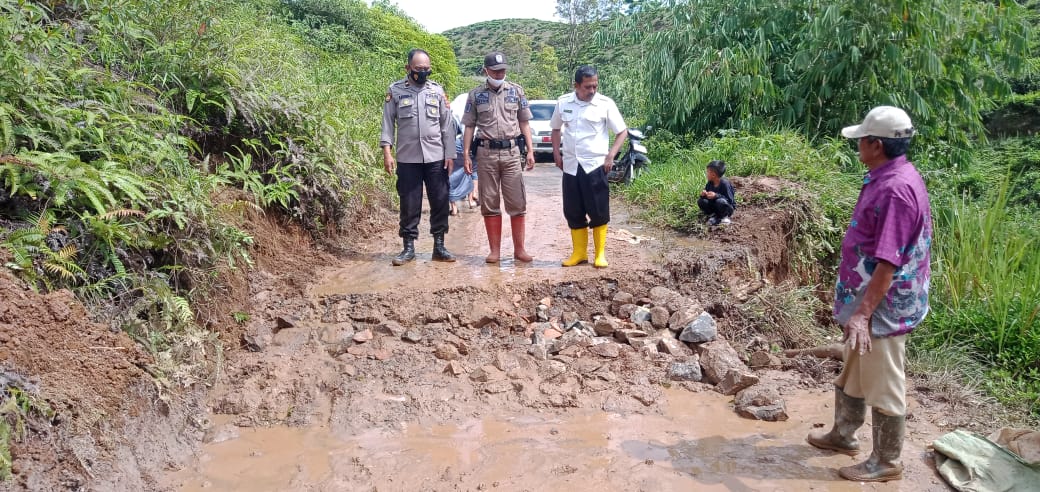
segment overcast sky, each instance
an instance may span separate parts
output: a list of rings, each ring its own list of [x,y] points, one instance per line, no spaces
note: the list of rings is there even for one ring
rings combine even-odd
[[[519,0],[509,1],[463,0],[440,1],[436,0],[392,0],[408,14],[433,33],[440,33],[446,30],[488,20],[515,18],[533,18],[545,20],[555,20],[556,0]]]

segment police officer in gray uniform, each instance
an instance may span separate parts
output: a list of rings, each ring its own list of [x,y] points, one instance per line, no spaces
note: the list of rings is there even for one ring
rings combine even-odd
[[[389,174],[394,173],[395,161],[390,148],[396,146],[397,166],[397,190],[401,203],[399,235],[403,238],[403,251],[392,260],[393,265],[402,265],[415,259],[414,242],[418,235],[424,183],[430,206],[431,233],[434,238],[433,261],[455,262],[455,257],[444,247],[444,237],[449,228],[449,178],[455,156],[455,126],[450,114],[445,93],[440,85],[428,79],[432,69],[429,56],[424,50],[414,49],[408,52],[407,77],[390,85],[385,99],[380,144],[383,150],[385,171]]]

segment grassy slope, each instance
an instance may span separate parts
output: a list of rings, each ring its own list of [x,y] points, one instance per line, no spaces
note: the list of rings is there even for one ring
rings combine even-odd
[[[433,55],[437,79],[453,92],[459,84],[457,65],[447,38],[425,32],[412,20],[358,0],[169,0],[106,0],[77,3],[0,1],[0,168],[0,256],[19,277],[41,291],[67,288],[103,313],[114,329],[125,329],[166,365],[155,370],[172,378],[186,372],[176,354],[191,356],[184,344],[197,332],[195,307],[209,296],[222,269],[248,267],[252,237],[237,225],[244,209],[261,209],[303,225],[315,235],[352,228],[355,215],[391,201],[390,183],[376,161],[381,106],[387,85],[402,75],[406,50],[421,46]],[[234,322],[234,313],[218,313],[217,325]],[[9,396],[20,389],[0,387]],[[222,193],[232,187],[247,193]]]
[[[951,170],[941,149],[914,147],[909,154],[928,182],[935,230],[930,315],[910,339],[913,370],[930,374],[958,374],[967,387],[983,389],[1004,402],[1040,416],[1040,292],[1040,216],[1033,201],[1034,176],[1022,170],[1023,162],[1035,162],[1035,152],[1020,141],[1007,141],[979,152],[971,168]],[[833,140],[813,145],[797,132],[755,134],[728,132],[723,136],[701,141],[675,137],[662,131],[649,141],[655,164],[624,192],[627,198],[648,208],[647,216],[676,229],[696,231],[699,213],[693,199],[704,184],[703,166],[712,159],[724,159],[729,165],[728,174],[739,176],[778,176],[802,183],[817,196],[812,207],[803,211],[793,238],[792,265],[805,278],[819,278],[821,291],[829,291],[837,261],[836,252],[853,207],[864,171],[845,141]],[[744,203],[756,201],[755,196],[737,197]]]
[[[482,57],[492,50],[501,50],[506,36],[510,34],[523,34],[531,38],[535,49],[544,44],[552,46],[558,50],[562,49],[566,29],[566,25],[558,22],[546,21],[535,19],[502,19],[481,22],[445,31],[443,35],[449,39],[454,46],[457,57],[461,59],[466,58]]]

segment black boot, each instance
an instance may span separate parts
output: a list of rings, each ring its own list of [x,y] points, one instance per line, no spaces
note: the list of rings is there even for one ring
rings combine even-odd
[[[392,260],[393,266],[400,266],[415,259],[414,239],[406,236],[403,240],[403,251]]]
[[[456,260],[455,256],[450,253],[444,246],[444,234],[434,234],[434,244],[432,256],[432,261],[449,262],[455,262]]]

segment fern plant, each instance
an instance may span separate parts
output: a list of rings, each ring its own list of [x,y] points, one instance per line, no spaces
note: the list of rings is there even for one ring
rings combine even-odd
[[[32,217],[26,226],[9,232],[0,243],[12,253],[13,261],[6,264],[7,267],[21,272],[30,285],[47,290],[64,287],[74,286],[83,280],[86,272],[75,262],[78,252],[76,246],[71,244],[62,245],[56,237],[66,237],[68,232],[61,226],[53,226],[51,212],[45,211]]]

